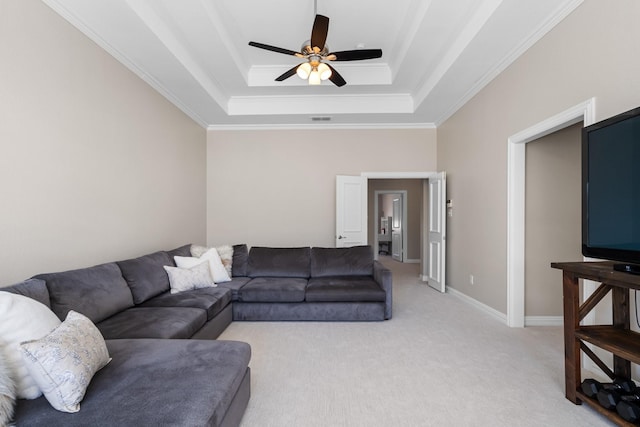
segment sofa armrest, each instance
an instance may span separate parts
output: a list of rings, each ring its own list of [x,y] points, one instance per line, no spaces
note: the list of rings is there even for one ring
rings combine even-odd
[[[375,259],[373,266],[373,275],[374,281],[378,283],[382,288],[385,292],[386,296],[385,301],[385,319],[391,319],[392,315],[392,272],[381,263]]]

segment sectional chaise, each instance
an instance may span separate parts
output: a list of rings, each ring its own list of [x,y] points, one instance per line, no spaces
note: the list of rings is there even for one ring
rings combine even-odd
[[[230,280],[208,287],[173,293],[165,267],[175,267],[175,257],[192,257],[190,244],[169,251],[160,251],[140,257],[66,272],[41,274],[23,282],[0,290],[29,297],[47,306],[63,321],[71,310],[88,317],[104,337],[111,361],[96,373],[87,389],[79,412],[69,414],[53,409],[45,397],[30,400],[18,399],[15,412],[16,425],[140,425],[235,426],[239,424],[249,400],[251,349],[247,343],[215,340],[232,321],[380,321],[390,319],[392,314],[392,280],[390,271],[373,258],[371,246],[344,248],[282,248],[233,246]]]

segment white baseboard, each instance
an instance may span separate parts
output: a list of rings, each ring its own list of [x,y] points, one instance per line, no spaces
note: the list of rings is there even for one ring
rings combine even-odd
[[[406,259],[402,262],[406,263],[417,264],[421,263],[421,260],[419,259]]]
[[[563,316],[525,316],[525,326],[563,326],[564,322]]]
[[[453,288],[446,286],[446,292],[451,294],[459,298],[465,302],[473,306],[490,315],[502,323],[507,324],[507,319],[506,314],[500,312],[485,304],[480,302],[473,298]]]
[[[502,323],[507,324],[507,319],[506,314],[500,312],[485,304],[480,302],[473,298],[451,287],[447,287],[446,291],[459,298],[465,302],[483,311]],[[564,320],[563,316],[525,316],[525,326],[561,326],[564,324]],[[426,279],[423,275],[423,280],[427,280]]]

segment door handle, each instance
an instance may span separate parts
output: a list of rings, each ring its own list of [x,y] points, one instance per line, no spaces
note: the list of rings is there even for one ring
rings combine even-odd
[[[346,239],[346,237],[341,235],[337,237],[339,238],[337,239]]]

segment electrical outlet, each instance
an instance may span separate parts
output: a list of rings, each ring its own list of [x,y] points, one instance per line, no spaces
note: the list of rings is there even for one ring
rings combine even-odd
[[[470,275],[469,277],[469,281],[470,285],[474,285],[474,275]]]

